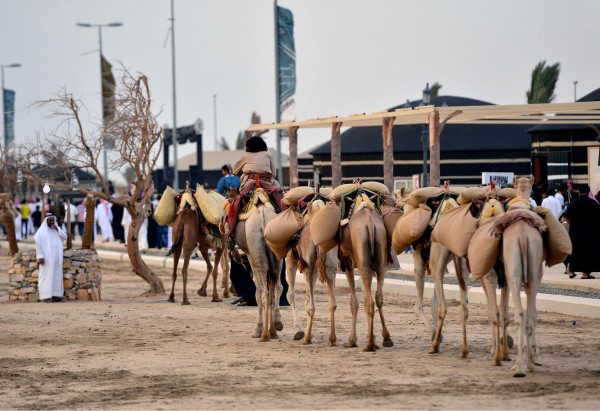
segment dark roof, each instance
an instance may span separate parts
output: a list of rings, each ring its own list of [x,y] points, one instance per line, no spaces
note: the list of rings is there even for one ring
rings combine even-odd
[[[530,150],[531,140],[526,131],[531,126],[525,125],[449,124],[444,127],[441,137],[441,150],[446,151],[505,150],[509,149],[520,150]],[[352,127],[341,134],[341,152],[346,153],[383,153],[382,140],[382,127],[372,127]],[[399,125],[393,127],[394,151],[402,151],[409,152],[422,151],[421,136],[423,132],[424,125]],[[449,106],[466,106],[493,105],[491,103],[463,97],[449,96],[432,97],[432,104],[439,106],[445,103]],[[330,142],[326,142],[312,150],[310,154],[327,154],[331,152]],[[410,101],[411,106],[415,107],[420,104],[422,100]],[[402,104],[388,109],[392,111],[405,105]]]
[[[580,130],[590,128],[586,125],[576,124],[562,124],[560,125],[540,125],[533,127],[528,130],[528,133],[532,133],[546,131],[553,131],[576,130]],[[583,102],[600,101],[600,87],[581,98],[576,101],[578,102]]]

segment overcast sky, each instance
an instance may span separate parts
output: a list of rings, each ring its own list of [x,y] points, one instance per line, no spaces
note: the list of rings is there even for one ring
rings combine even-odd
[[[555,102],[573,102],[573,81],[578,80],[578,98],[600,86],[600,56],[598,52],[600,1],[506,1],[280,0],[279,5],[293,10],[297,61],[297,120],[380,110],[420,97],[426,82],[443,84],[440,94],[470,97],[500,104],[524,103],[532,69],[541,60],[562,63]],[[5,87],[16,90],[16,143],[53,127],[45,111],[28,107],[32,102],[49,98],[64,88],[83,100],[93,117],[98,117],[101,109],[98,53],[82,54],[99,49],[97,29],[76,27],[76,22],[102,23],[122,21],[123,27],[103,29],[103,53],[115,67],[121,63],[148,76],[157,108],[163,108],[159,123],[172,125],[171,41],[165,43],[170,25],[170,0],[0,0],[0,64],[21,63],[23,67],[5,69]],[[252,111],[257,111],[267,123],[275,119],[273,0],[175,0],[175,22],[178,125],[190,125],[200,117],[205,123],[204,149],[214,149],[213,94],[217,94],[218,137],[223,136],[233,145],[237,132],[248,127]],[[329,139],[329,130],[299,131],[299,148],[301,152]],[[269,146],[275,146],[274,137],[268,137]],[[181,147],[182,154],[194,147]]]

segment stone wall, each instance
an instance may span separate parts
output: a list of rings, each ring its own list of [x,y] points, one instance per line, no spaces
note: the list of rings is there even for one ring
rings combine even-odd
[[[66,300],[92,300],[97,301],[101,300],[101,269],[99,265],[100,260],[96,252],[89,250],[64,250],[63,269],[64,296]],[[8,270],[10,290],[9,301],[35,302],[39,300],[38,287],[38,277],[39,273],[35,250],[22,251],[14,255]]]

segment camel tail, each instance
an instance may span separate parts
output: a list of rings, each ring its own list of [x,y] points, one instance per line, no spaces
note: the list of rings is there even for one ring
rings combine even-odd
[[[176,237],[167,255],[167,256],[171,256],[173,254],[177,251],[181,249],[183,243],[183,239],[184,235],[183,234],[183,230],[177,230],[176,235]]]
[[[328,282],[328,278],[326,264],[327,254],[320,251],[317,246],[317,264],[318,280],[323,284],[327,284]]]
[[[371,220],[367,225],[367,230],[369,238],[370,255],[373,257],[375,253],[375,227]]]
[[[527,245],[528,241],[527,237],[521,237],[519,240],[519,245],[521,253],[522,274],[522,280],[523,284],[527,285],[529,276],[528,273],[528,249]]]
[[[270,250],[265,243],[265,250],[268,262],[267,280],[267,284],[269,289],[274,288],[277,284],[278,279],[280,274],[278,268],[278,262],[277,258],[274,253]]]

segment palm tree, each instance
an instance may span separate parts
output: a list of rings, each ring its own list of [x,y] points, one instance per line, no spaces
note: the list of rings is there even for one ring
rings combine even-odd
[[[437,97],[439,93],[439,91],[443,86],[437,82],[435,82],[431,87],[431,97]]]
[[[229,144],[222,135],[219,141],[219,149],[227,151],[231,149],[230,148]]]
[[[527,102],[528,104],[541,103],[550,103],[556,98],[554,92],[560,73],[560,63],[555,63],[554,65],[546,66],[546,61],[540,61],[536,66],[532,72],[531,84],[530,89],[526,92]]]

